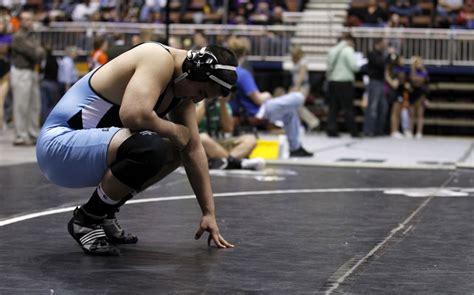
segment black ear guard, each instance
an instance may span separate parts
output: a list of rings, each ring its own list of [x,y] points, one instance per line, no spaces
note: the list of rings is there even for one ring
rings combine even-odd
[[[182,67],[183,73],[174,80],[174,84],[186,78],[187,78],[193,81],[204,82],[211,80],[221,86],[223,95],[226,96],[233,90],[234,86],[218,77],[218,70],[223,70],[236,71],[236,67],[234,66],[219,64],[218,60],[214,54],[206,50],[206,46],[201,49],[199,50],[191,50],[187,52],[187,56]]]

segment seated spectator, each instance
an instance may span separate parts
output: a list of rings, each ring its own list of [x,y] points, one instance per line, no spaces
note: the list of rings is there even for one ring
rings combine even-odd
[[[449,15],[454,16],[462,9],[464,2],[463,0],[439,0],[438,3],[437,8],[437,12],[439,16],[444,17],[451,16]]]
[[[247,9],[247,7],[252,5],[242,4],[236,4],[236,9],[234,10],[229,10],[228,23],[231,24],[243,24],[241,25],[247,24],[248,20],[248,16],[250,15],[251,11]]]
[[[102,22],[117,22],[119,21],[119,17],[117,14],[117,9],[114,7],[102,7],[99,11],[99,15],[101,23]]]
[[[73,21],[88,21],[93,14],[99,11],[99,2],[95,2],[88,0],[82,0],[75,6],[72,12],[72,16],[71,16]]]
[[[363,23],[363,26],[372,27],[380,27],[384,26],[384,25],[387,20],[387,15],[384,9],[378,4],[376,0],[369,0],[367,8],[362,11],[361,15],[361,19]]]
[[[387,27],[396,29],[397,28],[402,28],[403,26],[400,21],[400,17],[399,15],[395,13],[391,15],[387,24]],[[395,53],[400,53],[402,43],[402,39],[396,36],[392,35],[388,40],[389,45],[395,49]]]
[[[279,25],[283,24],[283,14],[285,10],[282,6],[274,6],[271,13],[269,23],[271,25]]]
[[[389,12],[398,14],[398,15],[410,17],[421,12],[421,10],[417,5],[417,1],[415,0],[390,0],[389,3]]]
[[[307,151],[302,147],[299,130],[301,123],[298,116],[298,108],[303,105],[305,98],[301,92],[291,92],[282,96],[273,98],[269,92],[260,92],[251,73],[240,65],[245,61],[247,46],[237,38],[229,40],[228,47],[233,50],[239,60],[239,65],[237,68],[238,78],[236,88],[237,88],[235,97],[231,102],[234,114],[238,114],[242,106],[247,116],[259,119],[265,119],[273,123],[277,121],[281,121],[287,137],[290,149],[290,157],[310,157],[314,155]]]
[[[202,12],[198,13],[199,14],[194,14],[193,18],[195,23],[220,23],[222,22],[222,18],[224,14],[223,2],[220,0],[216,1],[210,0],[208,0],[206,4],[204,6]]]
[[[260,25],[268,24],[270,21],[271,16],[270,5],[267,1],[259,1],[254,11],[250,16],[249,19],[252,24],[262,24]]]
[[[139,21],[142,22],[149,22],[152,17],[154,13],[160,13],[161,9],[161,1],[159,0],[146,0],[142,6],[140,10],[139,17]]]
[[[71,14],[73,10],[73,6],[67,3],[60,0],[54,0],[48,3],[45,3],[46,17],[46,22],[57,21],[65,21],[70,20]]]
[[[392,14],[391,14],[389,19],[387,23],[387,27],[392,28],[403,28],[403,25],[400,20],[400,16],[398,14],[394,13]]]
[[[200,137],[207,156],[210,169],[241,169],[260,170],[265,167],[265,162],[262,158],[248,159],[248,157],[256,146],[256,137],[250,134],[229,138],[225,138],[224,134],[232,134],[234,125],[231,108],[228,102],[228,98],[221,97],[218,101],[209,102],[208,100],[202,101],[197,105],[196,110],[197,119],[199,123]]]
[[[439,18],[438,22],[439,26],[448,28],[452,25],[458,25],[459,23],[457,19],[458,14],[463,7],[464,1],[462,0],[439,0],[436,8],[437,14]]]
[[[466,0],[464,5],[460,12],[459,11],[458,19],[461,23],[462,22],[467,29],[474,29],[474,0]]]
[[[410,75],[411,86],[412,90],[410,94],[410,130],[413,130],[414,124],[416,120],[416,137],[421,138],[423,133],[424,117],[424,109],[428,94],[428,83],[429,79],[428,72],[424,66],[422,58],[418,56],[414,56],[411,66]]]

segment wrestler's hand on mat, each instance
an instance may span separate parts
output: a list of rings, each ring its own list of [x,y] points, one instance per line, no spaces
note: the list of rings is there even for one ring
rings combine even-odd
[[[201,220],[199,228],[194,236],[196,240],[200,238],[205,231],[209,232],[208,245],[211,246],[211,241],[212,239],[218,248],[233,248],[234,246],[225,240],[219,232],[219,229],[215,217],[212,215],[204,215]]]
[[[190,139],[190,131],[188,127],[179,124],[175,124],[175,131],[172,137],[170,138],[171,142],[177,146],[179,150],[183,150],[184,148],[188,143]]]

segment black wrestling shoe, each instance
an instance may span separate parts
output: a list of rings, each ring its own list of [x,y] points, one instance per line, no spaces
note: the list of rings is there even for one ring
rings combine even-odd
[[[105,218],[102,224],[105,233],[109,241],[114,244],[134,244],[138,242],[138,237],[130,233],[125,232],[120,225],[117,220],[115,216],[112,218]]]
[[[74,210],[73,217],[68,224],[68,230],[71,235],[79,244],[84,252],[91,255],[110,256],[116,256],[120,255],[120,250],[110,243],[109,242],[103,228],[102,224],[105,217],[96,216],[88,213],[81,207]]]
[[[306,151],[302,146],[298,149],[293,151],[290,151],[290,157],[312,157],[313,155],[313,153]]]
[[[228,164],[228,163],[227,159],[223,158],[210,158],[208,161],[209,169],[212,170],[223,170],[227,168]]]

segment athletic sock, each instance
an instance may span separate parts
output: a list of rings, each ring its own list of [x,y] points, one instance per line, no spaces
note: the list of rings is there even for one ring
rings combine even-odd
[[[119,212],[121,206],[122,206],[128,201],[134,197],[136,193],[130,193],[123,198],[115,205],[113,205],[115,209],[116,210],[107,212],[107,218],[110,219],[115,218],[115,213],[118,212]]]
[[[227,167],[224,169],[241,169],[242,167],[242,160],[235,158],[231,156],[230,155],[227,159],[228,163]]]
[[[87,203],[83,205],[83,208],[87,213],[98,216],[105,216],[115,212],[117,207],[116,208],[117,204],[121,201],[115,201],[111,199],[105,193],[100,184],[96,189]]]

